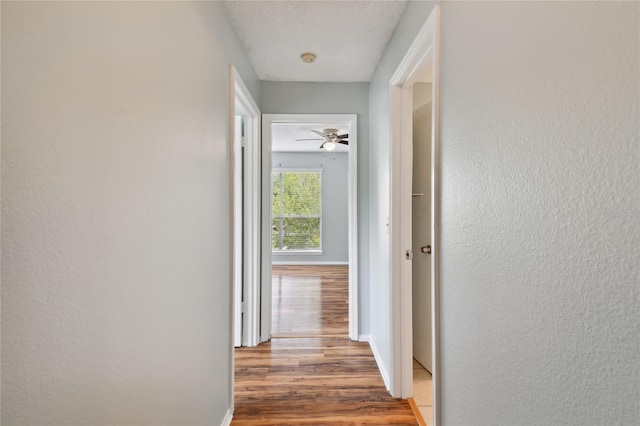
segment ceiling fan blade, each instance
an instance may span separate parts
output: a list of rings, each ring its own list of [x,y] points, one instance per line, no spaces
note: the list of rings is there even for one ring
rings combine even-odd
[[[316,138],[313,138],[309,139],[296,139],[296,141],[305,141],[320,140],[324,140],[322,139]]]
[[[311,129],[310,131],[319,135],[320,136],[324,137],[323,138],[327,136],[323,133],[316,130]]]
[[[350,136],[347,134],[343,134],[345,135],[338,135],[337,138],[340,139],[346,139]]]
[[[337,143],[342,143],[340,144],[348,145],[349,143],[349,141],[345,140],[338,140]]]
[[[319,149],[323,149],[326,142],[323,142],[319,148]]]

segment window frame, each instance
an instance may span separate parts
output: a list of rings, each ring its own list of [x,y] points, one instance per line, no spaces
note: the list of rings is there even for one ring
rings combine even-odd
[[[273,211],[273,207],[274,197],[273,192],[274,174],[279,173],[300,173],[317,174],[319,177],[320,190],[319,209],[320,212],[318,216],[297,215],[287,216],[285,217],[296,218],[319,218],[319,235],[320,239],[319,248],[309,249],[295,249],[291,250],[275,249],[273,247],[273,238],[271,239],[272,255],[278,256],[299,255],[323,255],[323,178],[323,168],[293,168],[279,167],[271,169],[271,193],[270,197],[271,203],[271,224],[276,217],[285,218],[281,211],[279,216],[274,216]],[[282,232],[282,227],[280,227],[280,235]]]

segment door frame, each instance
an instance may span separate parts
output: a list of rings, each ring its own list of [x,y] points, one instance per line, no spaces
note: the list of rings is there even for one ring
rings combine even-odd
[[[390,279],[392,286],[391,302],[392,364],[391,393],[396,397],[407,398],[413,395],[412,323],[412,261],[406,259],[406,250],[411,250],[412,183],[413,145],[412,134],[413,84],[424,69],[430,66],[433,75],[432,90],[431,194],[432,232],[431,277],[433,400],[434,424],[441,424],[440,336],[440,283],[439,279],[440,233],[440,125],[439,63],[440,51],[440,6],[436,4],[429,17],[419,32],[390,80],[391,122],[392,126],[391,161],[391,207],[390,224],[391,228]]]
[[[231,65],[229,73],[229,98],[230,108],[229,117],[231,164],[231,225],[232,233],[235,228],[236,218],[233,213],[236,197],[242,196],[244,207],[242,241],[235,241],[235,232],[231,242],[231,253],[233,253],[231,294],[232,302],[231,333],[233,338],[235,311],[235,286],[237,277],[235,276],[236,262],[242,262],[242,274],[244,283],[242,294],[244,306],[244,312],[242,332],[242,346],[254,346],[258,344],[258,331],[259,319],[256,314],[260,299],[260,110],[243,81],[235,67]],[[236,162],[235,147],[235,110],[240,110],[245,118],[244,123],[244,157],[243,168],[244,194],[240,189],[235,178],[235,166]],[[242,259],[237,259],[235,247],[239,244],[243,246]],[[231,361],[233,372],[233,355]]]
[[[243,171],[244,167],[242,151],[244,143],[242,135],[243,122],[245,115],[237,112],[238,106],[234,112],[234,123],[232,136],[234,141],[233,148],[233,219],[233,272],[234,330],[234,347],[242,346],[243,340],[242,314],[243,286],[243,261],[244,257],[243,224],[244,220],[237,220],[243,213],[244,194],[243,187]]]
[[[272,148],[271,137],[271,124],[308,124],[339,123],[349,127],[348,174],[348,249],[349,281],[348,286],[349,302],[349,337],[353,340],[358,340],[359,327],[358,322],[359,301],[358,296],[358,244],[357,193],[357,114],[263,114],[262,121],[262,255],[261,329],[260,342],[269,341],[271,332],[271,284],[272,272],[271,219],[271,152]]]

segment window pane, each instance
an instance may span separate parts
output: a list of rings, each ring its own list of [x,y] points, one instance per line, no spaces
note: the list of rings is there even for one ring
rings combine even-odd
[[[321,214],[320,181],[320,175],[317,173],[282,173],[282,215],[293,215],[318,216]]]
[[[280,250],[282,249],[280,241],[280,235],[281,231],[280,226],[280,218],[276,217],[274,217],[272,223],[272,249],[275,250]]]
[[[280,205],[281,207],[281,173],[272,173],[272,210],[274,218],[281,214]]]
[[[321,201],[321,176],[319,172],[280,171],[272,173],[272,249],[277,250],[321,250],[321,214],[322,210]]]
[[[282,233],[283,245],[282,250],[299,250],[320,249],[320,218],[283,218],[283,226]]]

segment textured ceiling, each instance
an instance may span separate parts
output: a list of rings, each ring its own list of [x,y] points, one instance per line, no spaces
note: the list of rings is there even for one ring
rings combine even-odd
[[[268,81],[360,82],[370,81],[380,58],[404,10],[406,0],[348,1],[225,1],[225,7],[232,23],[249,56],[259,78]],[[317,60],[310,64],[303,62],[299,56],[306,51],[317,54]]]
[[[312,129],[320,131],[325,128],[335,128],[340,130],[339,134],[349,133],[343,125],[327,123],[317,124],[280,124],[274,123],[272,126],[272,152],[301,152],[326,153],[326,151],[319,148],[323,140],[303,141],[297,141],[297,139],[317,138],[321,138],[309,130]],[[348,152],[348,146],[341,144],[337,144],[336,149],[332,152]]]

